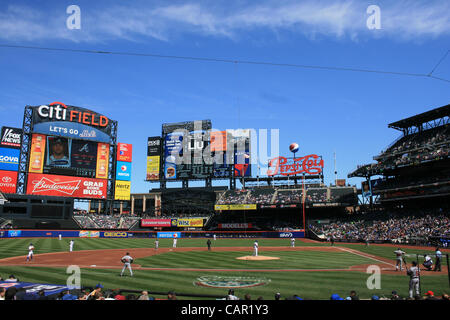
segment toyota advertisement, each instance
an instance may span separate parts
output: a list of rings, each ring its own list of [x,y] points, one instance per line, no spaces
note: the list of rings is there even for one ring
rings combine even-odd
[[[96,179],[77,177],[29,173],[27,184],[27,194],[33,195],[54,196],[80,198],[105,199],[107,195],[107,180],[101,179]]]
[[[0,191],[3,193],[7,194],[12,193],[16,193],[16,188],[18,171],[0,171]]]

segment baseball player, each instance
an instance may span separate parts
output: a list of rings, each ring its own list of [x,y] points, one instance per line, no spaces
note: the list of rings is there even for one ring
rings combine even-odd
[[[213,235],[213,240],[216,241],[216,234]]]
[[[126,255],[121,258],[121,262],[124,263],[123,269],[122,270],[120,276],[123,276],[123,274],[126,268],[128,268],[130,272],[131,276],[133,276],[132,267],[131,269],[131,264],[134,260],[129,254],[127,251]]]
[[[27,262],[32,260],[33,258],[33,250],[35,249],[32,243],[31,242],[28,248],[28,252],[29,250],[26,260]]]
[[[404,260],[404,254],[406,253],[399,248],[395,251],[394,252],[396,256],[396,271],[398,271],[400,265],[400,271],[402,271],[403,264]],[[406,266],[406,263],[405,264]]]
[[[175,236],[173,239],[173,248],[176,248],[177,244],[177,239]]]
[[[409,289],[409,296],[412,300],[413,296],[414,291],[416,295],[420,295],[419,287],[420,285],[420,270],[418,266],[416,261],[412,261],[412,266],[409,270],[406,266],[407,270],[407,275],[410,276]]]
[[[257,240],[256,239],[253,246],[254,250],[254,256],[258,256],[258,251],[259,245]]]
[[[158,238],[156,238],[155,243],[155,249],[157,250],[159,247],[159,242]]]
[[[72,252],[73,250],[74,241],[72,240],[70,240],[69,245],[69,251]]]
[[[295,247],[295,238],[291,238],[291,247]]]
[[[58,235],[60,242],[62,239],[62,235],[60,233],[59,236]]]

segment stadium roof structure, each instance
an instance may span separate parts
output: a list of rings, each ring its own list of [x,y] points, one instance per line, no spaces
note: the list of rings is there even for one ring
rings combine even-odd
[[[449,123],[450,111],[450,104],[444,106],[419,114],[414,116],[403,119],[389,124],[387,127],[402,131],[405,133],[411,133],[416,130],[411,130],[415,127],[418,130],[426,129],[435,127]]]

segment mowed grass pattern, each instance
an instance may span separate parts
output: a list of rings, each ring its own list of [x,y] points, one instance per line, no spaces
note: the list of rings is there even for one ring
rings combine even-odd
[[[345,297],[352,290],[356,290],[361,298],[369,298],[374,294],[381,296],[389,296],[392,290],[397,290],[402,296],[407,296],[409,279],[404,272],[397,275],[381,275],[381,289],[368,290],[366,282],[370,275],[363,272],[349,271],[336,272],[332,271],[297,272],[291,271],[280,272],[275,270],[281,269],[285,270],[294,269],[346,268],[351,265],[372,263],[370,259],[344,252],[300,251],[296,252],[284,251],[265,251],[263,246],[272,246],[289,247],[289,239],[259,239],[261,255],[278,256],[281,260],[267,261],[239,261],[236,257],[251,254],[254,239],[218,239],[213,244],[213,251],[168,252],[160,255],[137,259],[136,263],[146,267],[208,269],[234,269],[232,271],[141,270],[135,269],[134,277],[119,277],[120,270],[104,269],[81,269],[81,286],[94,286],[99,282],[109,289],[118,288],[132,290],[149,290],[149,292],[165,292],[172,290],[178,293],[179,299],[192,299],[182,294],[226,295],[227,288],[210,288],[197,285],[198,278],[206,276],[250,277],[270,279],[265,285],[255,287],[236,289],[236,294],[242,298],[247,292],[255,299],[260,296],[266,299],[273,299],[275,292],[281,292],[283,299],[295,293],[305,299],[328,299],[333,292]],[[35,254],[68,251],[70,239],[0,239],[0,258],[26,255],[28,246],[31,241],[36,247]],[[5,278],[12,274],[16,275],[20,280],[40,283],[65,284],[68,276],[65,268],[14,266],[16,267],[0,266],[0,275]],[[86,239],[76,238],[75,243],[75,250],[129,249],[136,248],[154,248],[154,239]],[[449,290],[447,276],[423,275],[422,280],[422,293],[432,289],[437,296]],[[346,247],[383,257],[393,259],[393,247],[346,245],[336,244],[336,247]],[[177,247],[206,247],[206,239],[180,239]],[[215,252],[214,247],[234,247],[249,247],[248,252],[239,251]],[[171,239],[160,239],[160,248],[170,248],[173,244]],[[328,244],[296,242],[296,246],[329,246]],[[428,251],[404,249],[406,252],[431,253],[435,250],[431,247]],[[271,269],[275,271],[259,271],[255,272],[239,271],[239,269]],[[158,298],[164,298],[164,295],[153,295]]]
[[[277,257],[281,259],[277,260],[258,261],[246,260],[239,260],[236,258],[252,254],[251,252],[233,251],[228,252],[198,251],[178,252],[174,251],[135,260],[135,262],[143,267],[163,268],[218,269],[272,269],[277,270],[300,269],[345,269],[353,265],[366,264],[371,263],[372,260],[346,252],[297,251],[261,251],[258,255],[263,256]]]

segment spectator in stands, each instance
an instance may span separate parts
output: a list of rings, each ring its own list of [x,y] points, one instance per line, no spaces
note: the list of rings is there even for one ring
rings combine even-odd
[[[130,294],[126,296],[126,300],[137,300],[136,295],[132,294]]]
[[[247,293],[246,295],[245,293],[244,300],[251,300],[251,295]]]
[[[234,291],[233,289],[229,289],[228,294],[226,300],[238,300],[240,299],[236,296],[235,295]]]
[[[96,285],[95,289],[91,292],[87,298],[87,300],[97,300],[96,297],[97,299],[100,295],[99,294],[104,287],[100,283]]]
[[[5,300],[6,290],[4,289],[6,288],[0,287],[0,300]]]
[[[402,300],[402,298],[398,295],[397,291],[392,291],[391,296],[391,300]]]
[[[115,290],[114,299],[117,300],[126,300],[126,297],[124,295],[120,294],[119,290],[117,290],[119,289]]]
[[[281,294],[280,293],[276,293],[275,296],[275,300],[280,300],[281,296]]]
[[[172,291],[169,291],[168,294],[167,299],[170,300],[177,300],[176,293]]]
[[[448,294],[444,293],[442,295],[442,300],[445,300],[450,301],[450,298]]]
[[[16,300],[16,294],[18,290],[14,287],[11,287],[7,289],[5,295],[5,300]]]
[[[5,282],[19,282],[19,281],[14,275],[10,275],[8,279],[5,280]]]
[[[429,291],[425,293],[426,298],[424,299],[427,300],[440,300],[434,296],[434,292],[433,291]]]
[[[352,290],[350,293],[350,296],[351,300],[359,300],[359,296],[357,295],[356,291]]]
[[[147,291],[142,291],[140,296],[139,296],[138,300],[149,300],[149,296]]]

